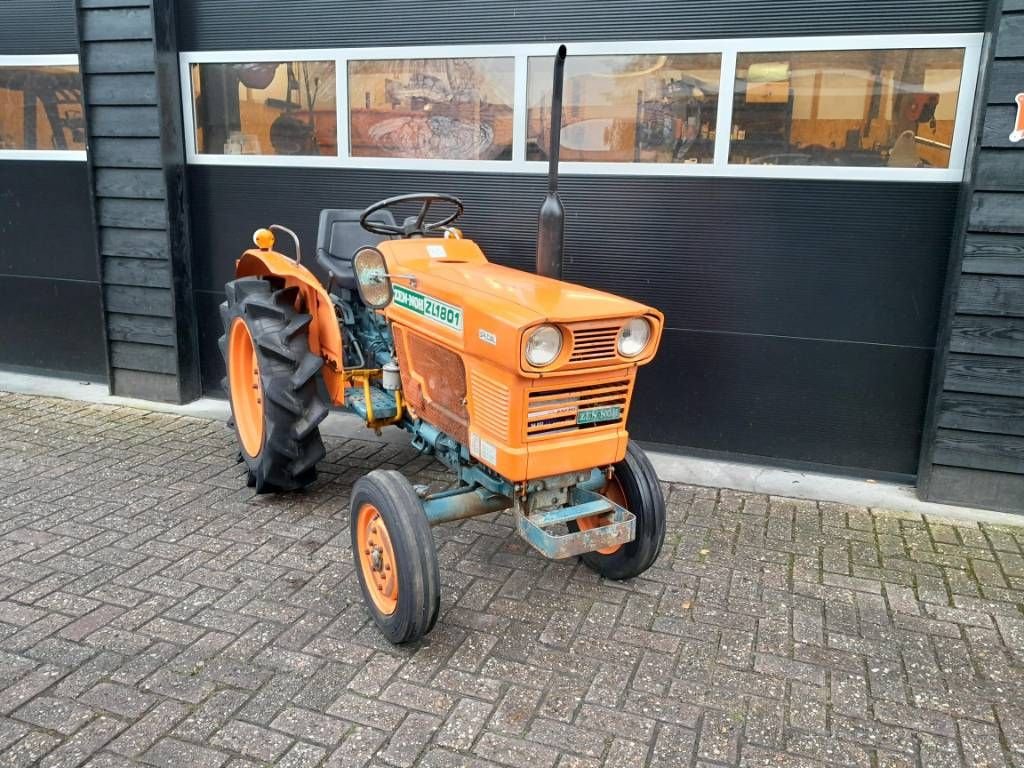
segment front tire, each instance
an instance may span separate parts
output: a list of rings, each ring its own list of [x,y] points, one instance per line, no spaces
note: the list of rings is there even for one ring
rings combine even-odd
[[[350,524],[354,561],[364,601],[380,630],[390,642],[397,644],[418,640],[431,630],[438,617],[440,605],[440,578],[436,550],[430,528],[420,500],[409,481],[397,471],[375,470],[358,480],[353,487]]]
[[[666,529],[666,513],[664,497],[655,471],[643,450],[635,443],[629,442],[624,459],[615,465],[613,475],[601,492],[606,497],[624,507],[636,516],[636,532],[633,541],[608,549],[582,554],[581,559],[586,565],[605,578],[623,580],[637,576],[649,569],[658,557],[664,541]],[[602,524],[601,518],[584,518],[581,522],[588,527]],[[570,530],[577,531],[581,527],[575,523],[569,523]]]
[[[219,306],[225,333],[219,340],[227,371],[223,384],[231,404],[233,426],[239,441],[240,455],[248,470],[247,484],[259,493],[293,491],[304,487],[316,480],[316,464],[326,455],[318,426],[329,410],[317,387],[316,377],[323,364],[322,359],[309,351],[308,328],[312,316],[295,311],[296,289],[277,289],[267,280],[249,276],[226,284],[227,301]]]

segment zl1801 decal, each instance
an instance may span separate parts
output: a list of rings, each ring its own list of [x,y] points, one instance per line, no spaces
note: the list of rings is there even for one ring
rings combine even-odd
[[[461,332],[463,328],[463,313],[461,309],[434,298],[400,285],[393,285],[394,303],[399,306],[451,329]]]

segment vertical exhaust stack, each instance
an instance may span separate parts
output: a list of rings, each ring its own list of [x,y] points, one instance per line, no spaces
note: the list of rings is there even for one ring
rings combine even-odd
[[[560,143],[564,66],[567,51],[565,45],[560,45],[554,62],[550,124],[549,168],[548,173],[548,191],[540,211],[536,260],[536,273],[558,279],[562,279],[564,227],[564,208],[558,194],[558,170]]]

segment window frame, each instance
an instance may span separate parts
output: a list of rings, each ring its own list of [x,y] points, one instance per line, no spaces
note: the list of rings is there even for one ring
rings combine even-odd
[[[0,67],[74,66],[78,69],[80,77],[84,78],[77,54],[27,54],[23,55],[0,55]],[[0,160],[75,161],[81,162],[87,160],[87,150],[65,149],[50,149],[0,149]],[[86,114],[84,83],[82,93],[83,98],[82,111]]]
[[[285,167],[317,167],[419,171],[546,174],[547,162],[525,160],[528,112],[527,95],[528,58],[555,55],[559,42],[546,43],[436,46],[415,46],[179,52],[187,163],[198,165],[231,165]],[[721,62],[714,160],[708,164],[561,161],[560,172],[567,175],[769,178],[868,181],[959,183],[964,177],[984,37],[984,33],[868,35],[670,40],[567,42],[570,56],[608,55],[720,53]],[[904,168],[839,166],[802,166],[730,164],[729,156],[737,58],[741,53],[928,49],[932,48],[964,48],[964,57],[948,168]],[[349,148],[348,67],[350,61],[443,58],[514,58],[512,160],[485,160],[351,157]],[[336,65],[338,154],[330,156],[230,155],[198,153],[196,145],[194,106],[190,68],[193,64],[333,60]]]

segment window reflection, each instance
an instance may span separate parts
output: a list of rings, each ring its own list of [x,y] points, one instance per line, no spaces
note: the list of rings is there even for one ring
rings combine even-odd
[[[742,54],[738,56],[729,162],[756,164],[913,167],[948,168],[965,50],[961,49],[916,49]]]
[[[85,126],[83,115],[81,77],[77,66],[48,66],[0,66],[0,149],[29,150],[84,150],[86,145]]]
[[[452,58],[442,59],[367,60],[348,62],[348,78],[350,121],[350,150],[352,156],[492,160],[511,160],[514,58]]]
[[[295,155],[335,155],[337,150],[336,77],[334,61],[294,61],[224,64],[196,64],[191,67],[198,152],[212,154]]]
[[[720,54],[571,56],[566,60],[560,156],[565,161],[688,163],[711,163],[713,159],[721,60]],[[528,67],[527,160],[546,160],[549,141],[551,86],[553,59],[549,57],[530,57]]]

